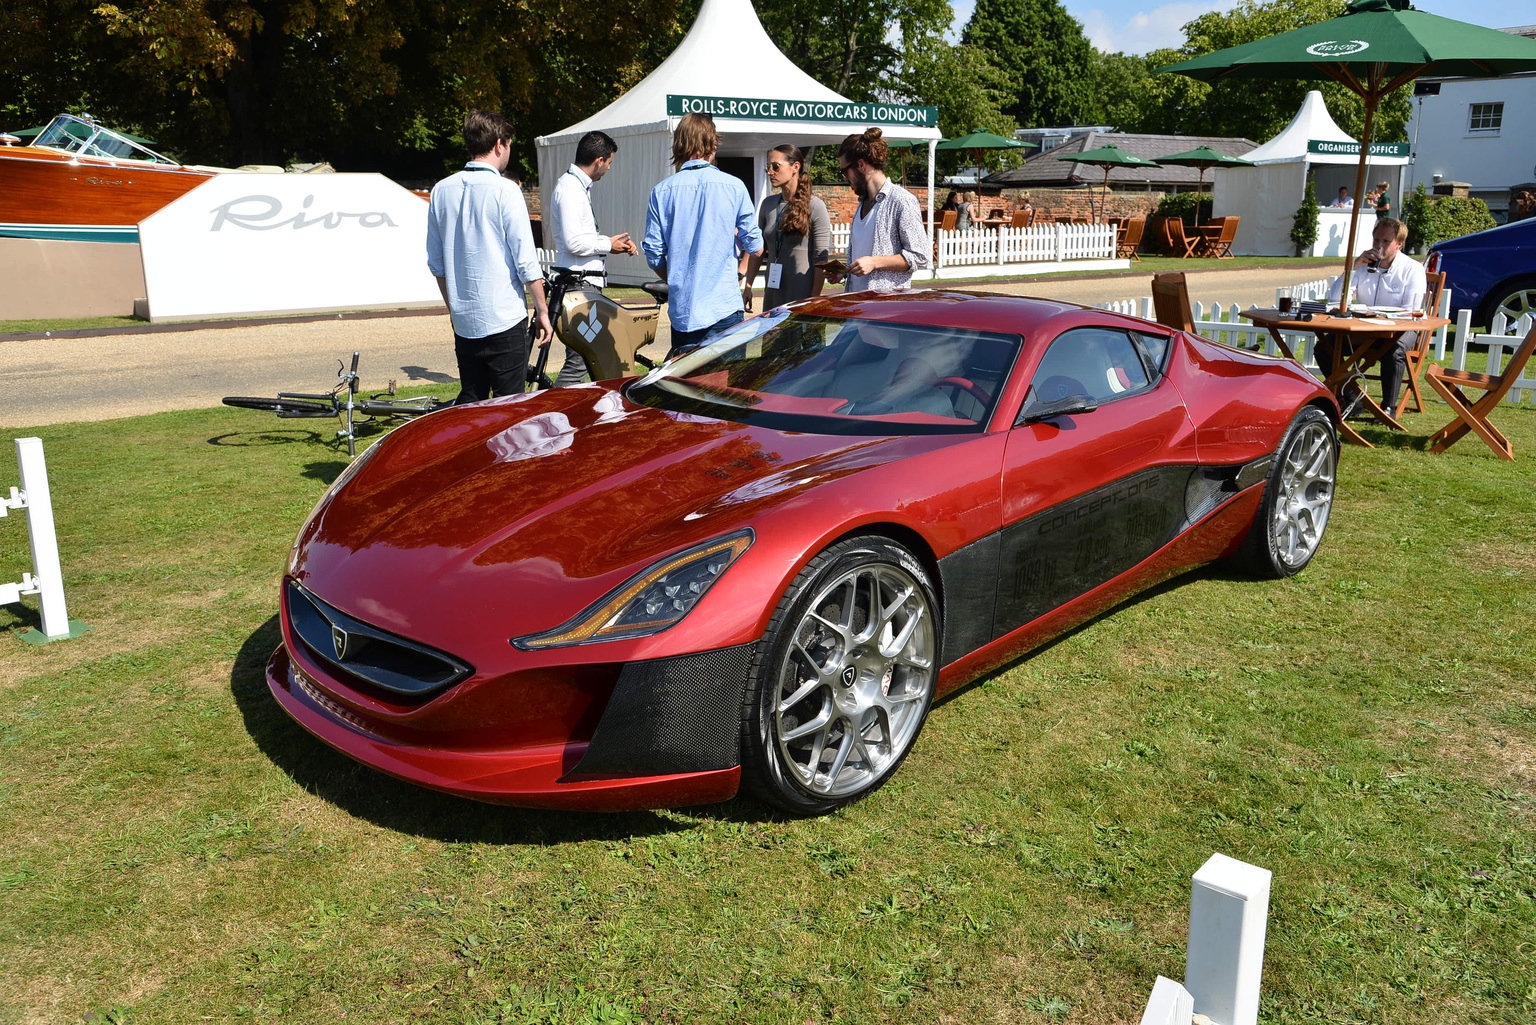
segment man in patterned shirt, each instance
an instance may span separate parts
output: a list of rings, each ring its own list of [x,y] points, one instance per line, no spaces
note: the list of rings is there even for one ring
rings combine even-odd
[[[848,291],[866,290],[891,291],[910,287],[913,272],[929,266],[929,240],[923,226],[918,201],[911,193],[888,179],[884,171],[889,151],[880,128],[871,127],[862,133],[848,136],[839,147],[842,174],[861,201],[850,228]]]

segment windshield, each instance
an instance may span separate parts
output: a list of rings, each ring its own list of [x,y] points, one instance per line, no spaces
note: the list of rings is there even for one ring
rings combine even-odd
[[[1023,340],[1018,336],[945,327],[801,315],[780,309],[746,322],[715,337],[707,345],[669,361],[629,387],[631,401],[665,409],[795,431],[842,434],[895,435],[978,432],[984,429]]]
[[[35,145],[86,155],[167,163],[175,162],[118,133],[97,124],[67,115],[58,115],[38,135]]]

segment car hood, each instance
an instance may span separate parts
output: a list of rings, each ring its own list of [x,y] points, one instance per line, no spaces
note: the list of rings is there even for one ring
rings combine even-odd
[[[953,443],[954,436],[881,437],[798,434],[650,408],[626,401],[615,384],[562,389],[441,411],[397,430],[353,477],[323,502],[300,535],[291,569],[315,593],[359,618],[427,640],[423,621],[468,613],[465,595],[538,594],[541,625],[562,620],[659,558],[742,526],[759,525],[764,512],[863,469]]]

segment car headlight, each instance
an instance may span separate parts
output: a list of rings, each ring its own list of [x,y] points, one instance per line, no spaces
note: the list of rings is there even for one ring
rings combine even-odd
[[[524,651],[641,637],[660,632],[684,619],[725,571],[752,544],[755,534],[748,528],[668,556],[643,571],[565,623],[551,630],[510,639],[514,646]]]

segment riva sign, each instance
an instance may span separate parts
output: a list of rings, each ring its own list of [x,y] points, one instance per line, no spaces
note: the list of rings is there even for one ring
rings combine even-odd
[[[421,197],[376,174],[267,175],[233,172],[215,176],[139,224],[150,317],[155,321],[203,316],[437,305],[442,300],[425,264],[426,204]]]

